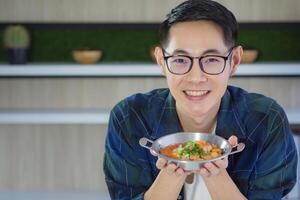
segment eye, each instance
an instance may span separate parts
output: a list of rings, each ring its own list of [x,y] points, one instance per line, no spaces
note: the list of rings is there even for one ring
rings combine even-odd
[[[179,64],[180,63],[186,63],[186,60],[181,58],[178,58],[173,61],[174,62],[175,62]]]
[[[216,57],[207,57],[209,58],[205,59],[205,62],[208,63],[213,63],[220,62],[220,59]]]
[[[206,61],[211,62],[219,62],[220,60],[216,58],[210,58]]]
[[[175,64],[185,64],[189,63],[189,60],[187,58],[183,57],[173,57],[171,60],[172,63]]]

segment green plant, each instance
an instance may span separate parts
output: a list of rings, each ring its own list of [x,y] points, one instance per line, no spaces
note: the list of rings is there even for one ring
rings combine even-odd
[[[30,37],[28,31],[24,26],[18,25],[11,25],[7,27],[6,28],[4,31],[4,37],[3,35],[4,41],[4,46],[7,48],[28,48],[30,44]]]

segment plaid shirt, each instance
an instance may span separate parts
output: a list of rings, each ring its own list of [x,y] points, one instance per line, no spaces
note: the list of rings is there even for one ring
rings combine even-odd
[[[290,191],[296,183],[297,163],[297,153],[287,118],[282,108],[273,100],[262,95],[247,92],[238,88],[229,85],[222,99],[217,119],[216,134],[227,139],[232,135],[237,135],[239,142],[246,143],[246,148],[240,153],[229,156],[229,164],[227,171],[241,192],[249,199],[280,199]],[[179,125],[179,120],[176,112],[175,101],[168,89],[157,89],[145,94],[136,94],[127,98],[116,105],[111,112],[106,140],[104,162],[105,179],[112,199],[143,199],[144,194],[154,181],[159,172],[155,165],[157,158],[151,155],[148,150],[140,146],[138,141],[142,136],[154,140],[171,133],[182,131]],[[183,189],[179,198],[183,200]]]

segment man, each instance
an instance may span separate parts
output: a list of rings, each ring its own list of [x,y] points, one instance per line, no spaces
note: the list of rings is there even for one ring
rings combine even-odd
[[[290,191],[296,182],[297,153],[286,116],[282,108],[273,100],[262,95],[247,92],[239,88],[228,85],[228,80],[235,72],[240,62],[243,52],[242,47],[237,45],[238,27],[234,15],[219,3],[208,0],[190,0],[182,3],[172,10],[160,27],[160,47],[156,47],[155,54],[156,60],[167,80],[168,89],[157,89],[145,94],[136,94],[125,99],[116,105],[111,112],[105,149],[104,168],[107,185],[112,199],[223,199],[280,199]],[[225,159],[210,163],[206,163],[200,170],[193,172],[187,172],[173,164],[169,164],[163,159],[158,159],[145,149],[139,146],[138,139],[145,137],[155,140],[169,133],[182,132],[204,132],[218,135],[227,139],[233,146],[238,141],[246,144],[246,148],[241,153],[232,155]]]

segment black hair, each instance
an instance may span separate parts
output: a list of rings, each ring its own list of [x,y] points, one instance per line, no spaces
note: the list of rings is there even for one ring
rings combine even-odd
[[[159,30],[160,45],[163,47],[168,43],[169,31],[172,26],[179,22],[185,22],[202,20],[206,20],[211,21],[218,25],[223,31],[225,45],[229,47],[236,45],[238,34],[238,25],[235,17],[231,11],[230,11],[222,5],[214,1],[210,0],[187,0],[176,7],[167,15],[165,20],[161,24]]]

